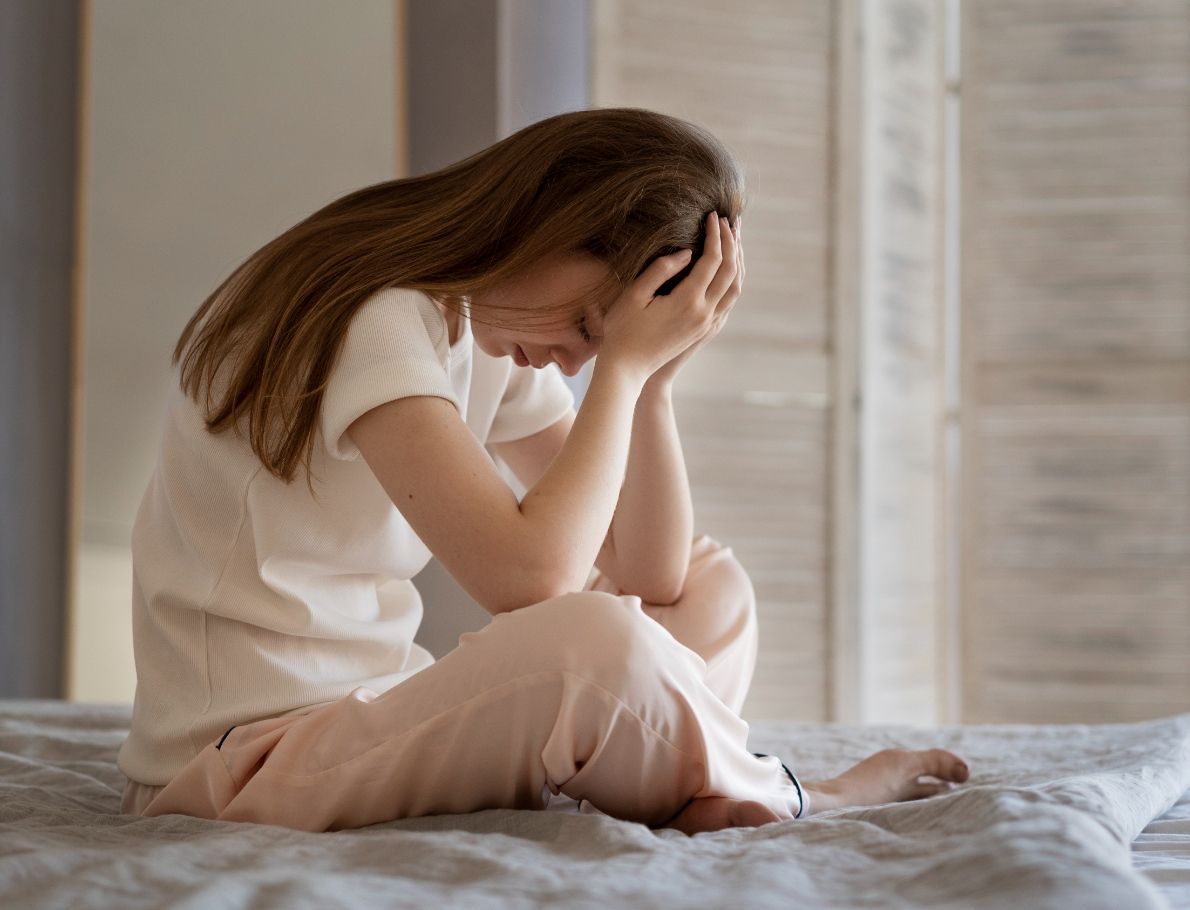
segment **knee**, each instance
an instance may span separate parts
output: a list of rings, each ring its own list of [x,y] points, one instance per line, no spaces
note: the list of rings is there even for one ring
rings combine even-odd
[[[642,611],[639,597],[592,591],[566,593],[509,613],[499,614],[495,622],[502,625],[512,641],[537,665],[576,673],[617,689],[627,676],[642,672],[655,672],[665,662],[661,652],[676,645],[667,631]]]
[[[750,575],[735,555],[733,549],[704,534],[695,539],[692,549],[690,567],[680,602],[685,604],[704,603],[718,612],[724,611],[756,614],[756,594]]]

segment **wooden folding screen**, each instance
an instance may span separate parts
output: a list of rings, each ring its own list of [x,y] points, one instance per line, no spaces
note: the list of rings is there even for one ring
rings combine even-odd
[[[963,0],[963,365],[962,714],[964,721],[1098,722],[1135,720],[1190,709],[1190,6],[1181,0],[1045,0]]]

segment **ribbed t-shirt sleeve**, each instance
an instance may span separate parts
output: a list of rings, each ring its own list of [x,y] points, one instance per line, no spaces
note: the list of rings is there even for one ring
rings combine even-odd
[[[360,458],[360,451],[345,431],[354,420],[374,407],[403,397],[427,395],[445,398],[459,408],[459,402],[451,384],[448,368],[449,345],[445,319],[430,298],[420,291],[389,287],[371,296],[353,315],[321,403],[320,427],[327,451],[331,458],[350,461]]]
[[[529,367],[513,367],[509,380],[496,412],[486,442],[491,443],[505,442],[530,436],[546,428],[564,416],[575,405],[573,393],[553,363],[539,370]]]

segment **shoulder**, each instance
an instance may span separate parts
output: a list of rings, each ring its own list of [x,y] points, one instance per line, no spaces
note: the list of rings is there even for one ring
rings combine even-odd
[[[356,334],[372,334],[389,335],[412,332],[424,334],[437,352],[444,353],[449,349],[449,328],[446,318],[432,298],[423,291],[400,287],[387,287],[374,292],[360,306],[352,316],[349,332]]]
[[[329,456],[342,460],[355,460],[360,455],[346,430],[358,417],[375,407],[401,398],[423,396],[446,398],[458,411],[462,410],[450,371],[448,334],[445,319],[432,299],[422,292],[404,288],[386,288],[371,294],[352,316],[344,341],[330,372],[320,405],[320,428]]]

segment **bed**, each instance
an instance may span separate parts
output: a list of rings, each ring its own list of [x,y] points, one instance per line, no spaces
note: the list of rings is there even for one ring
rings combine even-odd
[[[130,705],[85,705],[52,700],[0,700],[0,906],[21,908],[524,907],[839,907],[1190,908],[1190,713],[1132,724],[917,727],[752,722],[749,748],[780,756],[807,779],[832,775],[879,748],[945,746],[968,758],[973,774],[968,784],[928,800],[832,811],[805,819],[694,835],[649,828],[588,811],[562,796],[541,811],[499,809],[388,822],[358,830],[313,834],[272,826],[202,820],[177,815],[145,818],[119,815],[122,778],[114,761],[131,719]]]

